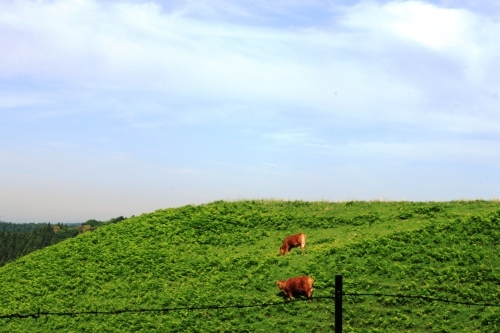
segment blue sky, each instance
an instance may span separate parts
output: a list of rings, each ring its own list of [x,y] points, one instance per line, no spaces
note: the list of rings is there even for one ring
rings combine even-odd
[[[436,201],[470,199],[496,199],[500,197],[500,1],[259,1],[188,1],[102,1],[86,0],[22,1],[0,0],[0,220],[14,222],[69,222],[137,215],[163,208],[222,200],[263,199],[318,200],[389,200]]]

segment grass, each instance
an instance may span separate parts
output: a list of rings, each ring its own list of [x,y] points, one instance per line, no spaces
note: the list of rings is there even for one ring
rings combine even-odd
[[[333,301],[318,298],[333,295],[335,274],[343,274],[345,292],[370,293],[401,293],[493,303],[500,299],[499,225],[500,203],[496,201],[411,202],[357,202],[247,201],[221,202],[162,210],[128,219],[36,252],[0,268],[0,315],[42,311],[65,312],[130,310],[222,305],[284,303],[276,306],[217,310],[177,311],[166,313],[126,313],[115,315],[48,316],[42,319],[0,319],[0,332],[92,331],[109,332],[139,331],[200,332],[230,331],[243,332],[333,332]],[[345,298],[344,332],[491,332],[500,330],[499,309],[494,307],[481,308],[379,297]],[[304,274],[312,276],[316,281],[313,301],[285,303],[275,284],[276,280]],[[305,254],[296,249],[284,257],[279,257],[279,248],[285,236],[300,232],[308,234]]]

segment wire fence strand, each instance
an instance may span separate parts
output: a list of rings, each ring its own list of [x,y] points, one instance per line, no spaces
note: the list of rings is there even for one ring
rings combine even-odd
[[[127,313],[143,314],[150,313],[157,313],[166,314],[170,312],[183,311],[221,310],[228,309],[241,309],[248,308],[282,306],[291,303],[305,301],[313,301],[334,300],[336,296],[316,296],[311,299],[303,298],[297,298],[287,301],[251,304],[217,305],[195,306],[168,307],[158,308],[121,309],[115,310],[98,311],[98,310],[54,312],[42,311],[39,308],[37,312],[24,314],[19,313],[0,315],[0,319],[21,319],[32,318],[37,319],[43,316],[66,316],[95,315],[117,315]],[[500,307],[500,304],[484,302],[475,302],[451,300],[426,296],[394,294],[372,293],[342,293],[342,296],[355,297],[387,297],[413,299],[419,299],[430,302],[436,302],[457,304],[470,306],[489,307]]]
[[[400,298],[417,299],[421,299],[427,301],[439,302],[446,303],[458,304],[470,306],[489,307],[500,307],[500,304],[490,303],[485,302],[481,303],[465,301],[461,301],[451,300],[433,297],[416,295],[389,294],[377,293],[343,293],[343,296],[349,296],[358,297],[363,296],[386,297]]]

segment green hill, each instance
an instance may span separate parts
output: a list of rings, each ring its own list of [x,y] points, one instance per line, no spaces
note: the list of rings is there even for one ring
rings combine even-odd
[[[320,297],[334,295],[334,275],[344,275],[344,293],[372,293],[418,295],[472,303],[500,303],[500,201],[478,201],[443,202],[346,202],[342,203],[266,201],[216,202],[204,205],[161,210],[124,220],[32,253],[0,268],[0,317],[12,314],[58,313],[39,317],[0,319],[0,332],[333,332],[334,300]],[[493,306],[474,306],[392,297],[344,297],[344,332],[500,332],[500,308]],[[313,301],[285,302],[274,281],[279,279],[308,274],[316,280]],[[308,240],[304,256],[297,248],[283,258],[278,255],[284,236],[305,231]],[[228,308],[182,310],[178,308],[202,308],[215,305]],[[123,310],[132,311],[107,315],[101,312],[119,312]],[[172,309],[150,313],[147,309]]]

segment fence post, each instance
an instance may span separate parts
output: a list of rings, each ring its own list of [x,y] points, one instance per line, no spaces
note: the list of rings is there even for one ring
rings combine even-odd
[[[342,333],[342,292],[343,294],[342,287],[342,275],[336,275],[335,278],[335,329],[335,333]]]

